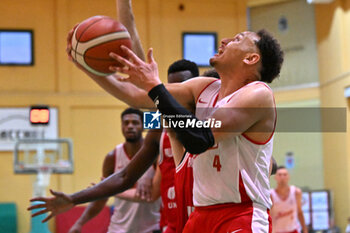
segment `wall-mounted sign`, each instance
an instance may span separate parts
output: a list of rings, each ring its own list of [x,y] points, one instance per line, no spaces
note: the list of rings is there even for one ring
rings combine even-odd
[[[0,151],[13,151],[15,142],[18,139],[53,139],[58,138],[58,112],[57,108],[49,108],[49,112],[50,120],[49,124],[45,125],[32,125],[30,119],[30,112],[31,108],[30,107],[26,108],[0,108]],[[44,118],[36,118],[38,115],[34,117],[37,121],[39,119],[40,121]],[[47,114],[48,112],[44,113]]]
[[[293,169],[295,166],[295,160],[294,153],[292,152],[287,152],[285,156],[285,167],[288,169]]]

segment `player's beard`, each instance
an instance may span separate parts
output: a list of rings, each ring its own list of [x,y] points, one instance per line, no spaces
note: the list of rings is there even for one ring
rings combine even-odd
[[[216,68],[215,67],[218,63],[218,56],[214,56],[209,59],[209,63],[212,67]]]
[[[209,62],[212,67],[214,67],[216,63],[214,58],[210,58]]]
[[[134,143],[140,140],[141,136],[141,134],[137,135],[133,136],[135,137],[127,137],[126,140],[127,142]]]

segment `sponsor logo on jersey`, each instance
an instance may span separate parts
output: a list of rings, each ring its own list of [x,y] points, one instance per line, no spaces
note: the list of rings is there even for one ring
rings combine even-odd
[[[167,194],[168,198],[171,200],[175,199],[175,191],[174,186],[173,186],[169,188]]]
[[[168,196],[169,202],[167,204],[169,209],[177,208],[177,205],[175,201],[174,202],[175,198],[175,190],[174,186],[173,186],[169,188],[167,194],[167,198]]]
[[[201,98],[197,101],[202,104],[207,104],[208,102],[202,100],[202,98]]]

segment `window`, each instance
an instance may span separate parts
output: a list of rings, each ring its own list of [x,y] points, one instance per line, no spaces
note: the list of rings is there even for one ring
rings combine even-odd
[[[216,54],[217,37],[216,33],[194,33],[184,32],[183,35],[183,58],[194,62],[199,66],[210,66],[209,63],[209,59],[215,54]]]
[[[33,38],[33,30],[0,30],[0,65],[4,66],[9,65],[30,66],[34,64]]]

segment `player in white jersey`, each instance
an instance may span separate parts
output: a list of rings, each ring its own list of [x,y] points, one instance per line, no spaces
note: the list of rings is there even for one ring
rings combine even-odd
[[[273,203],[271,213],[273,228],[273,233],[295,233],[299,232],[299,222],[303,233],[307,233],[308,231],[304,218],[302,210],[302,193],[300,189],[292,185],[289,185],[289,175],[288,170],[283,166],[279,166],[277,170],[275,177],[277,184],[276,189],[271,189],[271,196]]]
[[[108,229],[108,233],[151,233],[159,230],[160,206],[159,192],[152,192],[154,203],[143,202],[135,196],[136,192],[136,188],[132,188],[124,192],[115,196],[114,210]],[[143,113],[137,109],[129,108],[124,110],[121,116],[122,120],[122,132],[126,141],[116,146],[111,152],[106,155],[103,166],[103,177],[106,178],[114,173],[120,172],[122,170],[128,165],[130,161],[143,144],[142,131],[142,125]],[[97,215],[105,205],[108,199],[107,198],[90,203],[81,216],[71,228],[69,233],[80,233],[84,224]],[[138,182],[146,182],[153,179],[155,171],[154,167],[150,167]],[[159,183],[154,185],[154,187],[159,187]]]
[[[184,232],[263,232],[271,231],[269,218],[267,213],[271,203],[268,192],[269,184],[267,180],[270,163],[272,140],[276,117],[273,94],[269,88],[260,82],[251,85],[247,84],[257,81],[270,82],[278,76],[283,59],[283,54],[277,41],[265,31],[255,32],[242,32],[231,38],[223,39],[218,53],[209,60],[220,76],[221,80],[217,94],[214,98],[219,105],[209,116],[221,122],[221,128],[197,127],[203,123],[190,113],[197,111],[195,102],[206,103],[203,99],[198,98],[202,91],[216,79],[208,78],[196,78],[180,84],[169,84],[166,89],[160,82],[157,65],[152,56],[152,49],[148,53],[148,63],[143,62],[127,48],[121,47],[128,55],[128,59],[124,59],[114,54],[110,55],[126,66],[122,68],[111,67],[111,70],[116,70],[129,76],[112,81],[108,78],[91,77],[115,96],[134,106],[139,106],[151,108],[156,104],[157,108],[165,115],[176,115],[175,123],[179,125],[181,121],[194,120],[196,127],[190,127],[186,128],[174,127],[177,137],[189,152],[196,155],[193,166],[195,175],[194,180],[196,188],[194,195],[194,203],[199,204],[185,227]],[[70,195],[54,193],[55,198],[38,198],[32,200],[41,200],[47,203],[29,209],[45,207],[41,213],[51,211],[51,217],[66,210],[72,206],[92,199],[104,197],[110,193],[108,189],[112,179],[103,181],[98,185],[90,189]],[[212,169],[217,172],[215,180],[209,184],[213,189],[220,183],[220,190],[224,190],[221,196],[219,192],[203,193],[209,187],[202,187],[198,185],[207,183],[208,175],[207,169]],[[216,149],[217,145],[220,153],[211,156],[212,161],[205,161],[200,158],[208,150]],[[234,180],[228,180],[226,168],[230,170]],[[125,96],[125,93],[133,93],[133,96]],[[129,81],[140,88],[136,87],[124,81]],[[151,97],[152,101],[146,99],[147,94]],[[234,195],[228,198],[226,192]],[[175,100],[180,102],[183,106],[179,105]],[[169,92],[176,98],[174,100]]]
[[[219,53],[209,60],[221,77],[221,80],[203,79],[191,80],[179,86],[167,86],[171,94],[185,106],[196,111],[196,117],[193,116],[176,102],[159,81],[157,65],[152,56],[152,49],[148,54],[148,63],[144,63],[129,50],[124,48],[132,62],[115,55],[111,55],[126,66],[114,69],[130,76],[119,80],[129,81],[146,91],[161,112],[165,115],[174,115],[179,116],[173,125],[179,139],[188,151],[195,154],[193,161],[194,185],[193,193],[196,210],[191,216],[183,232],[229,232],[233,231],[256,232],[271,232],[268,210],[271,206],[269,191],[269,170],[272,151],[272,138],[276,120],[276,114],[274,100],[271,89],[259,80],[270,82],[278,75],[283,60],[280,48],[276,41],[263,30],[258,33],[246,32],[237,34],[234,38],[222,40]],[[205,129],[176,127],[185,122],[189,115],[196,125],[201,125],[200,120],[211,118],[221,122],[218,126]]]
[[[172,115],[181,116],[174,120],[167,120],[175,122],[173,125],[179,139],[188,151],[195,154],[193,161],[194,185],[194,204],[197,208],[185,228],[184,232],[223,232],[240,231],[267,232],[271,231],[268,210],[271,206],[271,202],[269,194],[269,170],[272,151],[272,139],[276,118],[274,99],[270,88],[259,80],[270,82],[278,75],[283,59],[281,50],[276,41],[263,30],[258,33],[246,32],[237,34],[234,38],[222,40],[219,53],[209,60],[221,77],[222,81],[212,81],[212,79],[192,80],[177,86],[168,85],[169,92],[186,107],[196,111],[196,118],[178,104],[160,82],[157,67],[152,55],[152,49],[148,54],[148,63],[144,63],[139,59],[127,48],[123,48],[129,55],[129,61],[114,54],[111,55],[124,65],[124,68],[115,68],[116,71],[122,72],[130,76],[119,80],[129,81],[146,91],[161,112],[165,115]],[[201,125],[200,120],[204,120],[210,117],[220,122],[217,130],[212,124],[210,129],[203,129],[176,127],[182,125],[188,117],[196,122],[194,125]]]
[[[131,189],[126,191],[123,193],[116,195],[114,205],[114,211],[109,226],[108,233],[144,233],[155,232],[159,230],[160,208],[160,199],[155,200],[153,203],[131,201],[135,195],[135,189]],[[124,144],[120,144],[116,147],[115,154],[115,173],[119,172],[127,166],[132,158],[128,155],[126,153]],[[146,172],[140,179],[140,180],[144,178],[147,179],[153,176],[155,171],[154,167],[150,167]],[[160,193],[156,194],[153,192],[152,194],[158,197]],[[152,186],[159,186],[159,182],[158,184]]]

